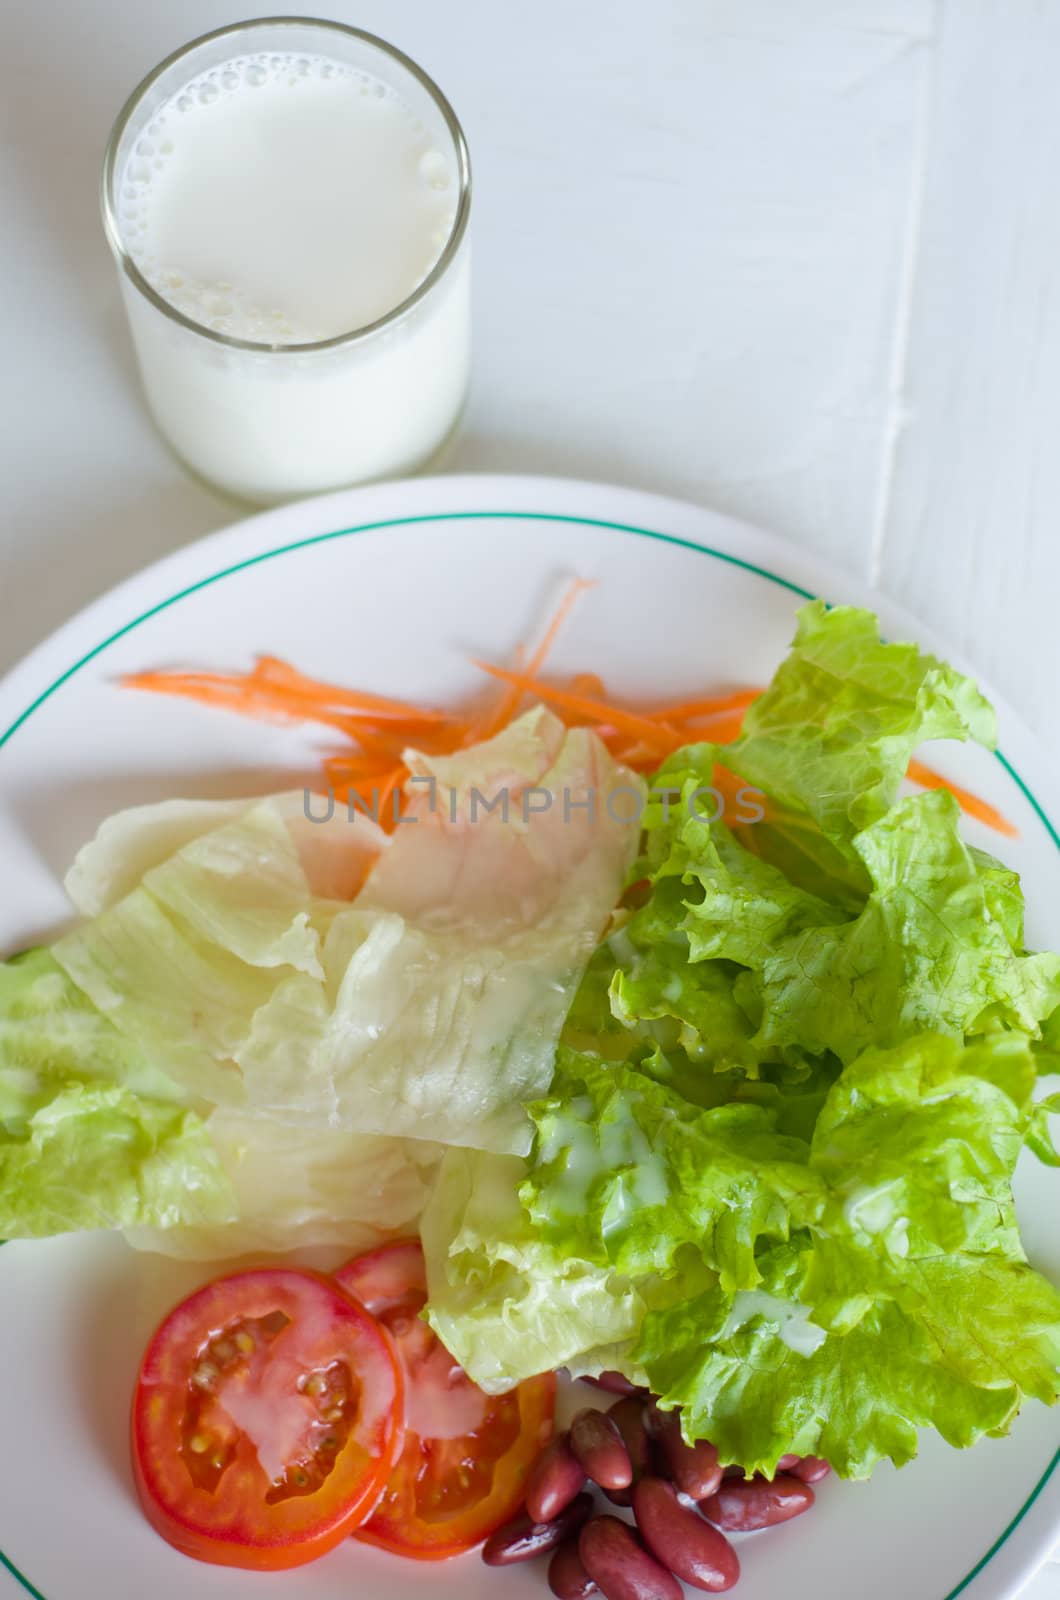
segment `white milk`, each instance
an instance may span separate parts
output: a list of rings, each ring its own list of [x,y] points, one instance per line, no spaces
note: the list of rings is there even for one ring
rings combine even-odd
[[[149,403],[159,425],[180,455],[202,475],[246,498],[269,501],[411,470],[435,452],[456,421],[466,390],[469,356],[469,269],[466,239],[422,295],[396,318],[391,315],[425,284],[453,236],[464,195],[461,159],[450,125],[425,86],[384,50],[358,43],[352,60],[317,51],[251,50],[200,66],[196,46],[169,67],[126,124],[109,171],[111,209],[125,258],[125,297]],[[137,278],[196,327],[190,328],[155,304]],[[238,43],[255,43],[252,24]]]

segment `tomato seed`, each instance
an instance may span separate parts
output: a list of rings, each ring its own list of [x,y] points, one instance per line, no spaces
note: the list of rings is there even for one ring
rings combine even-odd
[[[249,1355],[253,1353],[256,1348],[256,1342],[251,1334],[245,1330],[242,1330],[236,1335],[235,1342],[238,1349],[243,1355]]]
[[[194,1434],[189,1441],[189,1447],[192,1452],[196,1454],[204,1454],[210,1447],[211,1442],[208,1436],[201,1434]]]
[[[193,1371],[192,1380],[195,1385],[205,1389],[209,1388],[219,1375],[218,1369],[213,1364],[204,1361],[199,1363]]]
[[[327,1384],[324,1376],[320,1373],[313,1373],[304,1383],[305,1392],[314,1397],[322,1396],[326,1392]]]

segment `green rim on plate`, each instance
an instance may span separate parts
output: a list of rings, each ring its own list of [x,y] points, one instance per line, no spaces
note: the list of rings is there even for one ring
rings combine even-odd
[[[113,644],[150,619],[192,595],[238,573],[287,554],[369,532],[427,523],[484,520],[512,520],[567,523],[600,528],[680,547],[742,569],[809,601],[816,598],[810,590],[760,565],[726,552],[663,531],[591,517],[532,511],[477,511],[434,513],[379,520],[292,541],[241,560],[179,590],[119,628],[86,653],[42,691],[0,736],[1,750],[27,721],[66,683]],[[1018,1513],[966,1576],[940,1600],[957,1600],[1007,1542],[1037,1502],[1060,1461],[1060,1447]],[[1060,834],[1027,784],[999,749],[994,755],[1036,813],[1055,845],[1060,849]],[[48,1599],[0,1548],[0,1563],[34,1600]]]

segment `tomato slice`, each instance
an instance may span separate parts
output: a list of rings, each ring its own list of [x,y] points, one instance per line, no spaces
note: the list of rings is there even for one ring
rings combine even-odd
[[[335,1275],[342,1287],[359,1298],[389,1332],[404,1370],[407,1428],[404,1448],[376,1510],[354,1536],[395,1553],[423,1560],[441,1560],[473,1548],[514,1515],[523,1503],[527,1474],[553,1432],[556,1382],[552,1373],[535,1378],[502,1396],[487,1396],[464,1373],[419,1315],[427,1299],[425,1266],[419,1242],[409,1241],[382,1247],[351,1262]]]
[[[172,1311],[151,1339],[141,1367],[132,1408],[132,1461],[138,1492],[148,1520],[173,1546],[200,1560],[238,1567],[275,1570],[309,1562],[336,1546],[372,1513],[405,1441],[403,1379],[390,1341],[361,1305],[320,1274],[290,1269],[265,1269],[229,1274],[204,1287]]]

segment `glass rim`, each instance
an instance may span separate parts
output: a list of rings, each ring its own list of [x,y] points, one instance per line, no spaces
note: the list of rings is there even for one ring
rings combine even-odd
[[[470,214],[472,183],[470,157],[463,129],[450,103],[433,79],[408,55],[379,36],[347,24],[311,16],[285,15],[250,19],[206,32],[173,51],[139,82],[122,105],[106,143],[100,181],[100,203],[105,236],[118,267],[136,290],[170,321],[221,347],[278,357],[343,349],[367,340],[405,318],[444,277],[458,253],[466,233]],[[371,322],[323,340],[281,344],[238,338],[209,327],[177,309],[148,282],[124,244],[114,202],[118,149],[130,120],[148,91],[168,70],[204,44],[268,28],[306,27],[351,37],[379,50],[411,75],[427,93],[440,112],[456,151],[459,187],[458,203],[449,235],[429,273],[401,302]]]

